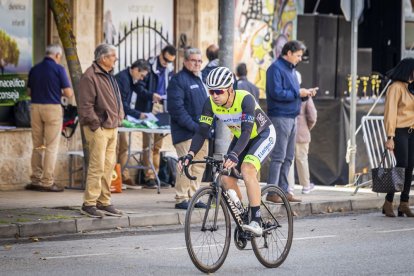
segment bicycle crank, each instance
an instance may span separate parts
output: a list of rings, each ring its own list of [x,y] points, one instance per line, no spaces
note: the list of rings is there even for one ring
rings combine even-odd
[[[233,235],[235,245],[237,249],[242,250],[247,246],[247,241],[248,241],[245,237],[241,236],[245,233],[239,231],[238,227],[236,227],[234,231],[234,237]]]

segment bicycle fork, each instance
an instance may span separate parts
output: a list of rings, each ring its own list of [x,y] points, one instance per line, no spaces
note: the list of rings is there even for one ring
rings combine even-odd
[[[209,229],[206,229],[205,225],[207,220],[211,205],[213,199],[213,195],[210,195],[208,200],[207,205],[206,211],[204,215],[201,231],[208,231],[206,230],[212,231],[216,231],[218,230],[217,221],[218,213],[220,204],[221,194],[221,188],[217,188],[219,189],[215,191],[216,196],[215,197],[215,204],[216,208],[215,209],[213,226]]]

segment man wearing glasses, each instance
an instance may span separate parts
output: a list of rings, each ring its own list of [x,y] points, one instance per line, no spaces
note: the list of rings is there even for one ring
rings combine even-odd
[[[171,119],[171,133],[174,146],[178,156],[182,156],[187,153],[191,143],[191,139],[199,129],[198,124],[204,103],[207,98],[207,92],[201,78],[201,51],[196,48],[187,48],[184,53],[184,66],[182,70],[172,77],[168,90],[168,108]],[[191,181],[183,175],[177,174],[175,187],[176,191],[175,197],[176,201],[175,208],[180,209],[187,209],[189,201],[199,187],[199,182]],[[193,165],[190,172],[201,181],[204,170],[204,165]],[[207,143],[201,143],[197,157],[201,159],[207,155],[208,148]],[[202,202],[195,207],[206,207]]]
[[[152,93],[154,97],[148,97],[152,100],[144,101],[141,100],[136,102],[135,109],[147,113],[151,112],[155,114],[166,112],[166,107],[164,104],[167,98],[167,93],[166,93],[174,68],[173,63],[176,57],[176,51],[175,47],[171,45],[167,45],[162,50],[160,54],[156,57],[151,57],[148,61],[150,70],[145,79],[139,83],[140,93],[145,94]],[[149,144],[154,146],[147,151],[144,151],[143,162],[145,166],[149,167],[150,161],[151,159],[156,171],[158,172],[160,160],[160,150],[162,146],[162,135],[158,134],[143,134],[143,149],[149,148]],[[149,169],[145,173],[145,183],[144,188],[156,188],[157,185],[154,171]],[[161,186],[166,188],[171,187],[165,183],[161,183]]]
[[[212,70],[207,77],[206,84],[209,90],[210,97],[205,101],[199,122],[199,127],[193,138],[188,151],[180,155],[179,170],[184,166],[188,166],[189,162],[194,158],[201,159],[200,152],[202,145],[207,137],[215,116],[228,127],[234,136],[230,144],[225,161],[223,165],[226,169],[236,168],[242,175],[247,188],[247,193],[249,201],[251,216],[251,222],[247,225],[243,225],[243,229],[251,232],[257,236],[261,236],[263,231],[261,227],[260,201],[261,193],[257,175],[263,163],[270,154],[276,142],[276,134],[275,129],[270,120],[254,99],[253,95],[246,91],[233,89],[234,77],[232,72],[227,67],[219,67]],[[229,176],[222,176],[221,180],[224,184],[225,189],[231,189],[235,190],[240,200],[242,196],[237,184],[237,178],[231,175]]]
[[[82,126],[88,147],[89,153],[89,165],[87,175],[86,186],[84,194],[84,202],[81,209],[81,213],[94,218],[101,218],[105,215],[114,216],[121,216],[122,212],[116,209],[111,203],[111,194],[110,189],[112,172],[115,166],[118,128],[121,124],[124,117],[124,113],[120,91],[113,73],[114,66],[117,60],[117,49],[112,45],[103,43],[97,46],[94,54],[95,58],[93,63],[85,72],[82,76],[79,83],[79,93],[78,110],[80,125]]]

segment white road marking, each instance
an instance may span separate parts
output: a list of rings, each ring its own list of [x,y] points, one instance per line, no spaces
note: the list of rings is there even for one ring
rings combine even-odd
[[[212,245],[208,246],[210,245],[198,246],[193,246],[193,248],[198,248],[209,247],[222,246],[223,248],[224,244],[215,244],[217,245]],[[177,247],[173,248],[167,248],[167,250],[180,250],[187,249],[187,247]]]
[[[408,229],[403,229],[389,230],[375,231],[378,233],[386,233],[401,232],[414,231],[414,228],[406,228]]]
[[[306,240],[317,239],[332,238],[336,237],[336,235],[326,235],[324,236],[315,236],[307,237],[297,238],[293,238],[293,240]]]
[[[335,235],[327,235],[323,236],[317,236],[309,237],[293,238],[293,240],[305,240],[318,239],[331,238],[338,237]],[[167,250],[180,250],[187,249],[187,247],[176,247],[172,248],[167,248]],[[207,245],[203,245],[205,246],[194,246],[194,248],[210,247]],[[219,244],[219,246],[224,246],[223,244]]]
[[[59,256],[44,257],[46,258],[44,259],[59,259],[72,258],[85,257],[98,256],[111,255],[111,253],[97,253],[95,254],[91,254],[75,255]]]

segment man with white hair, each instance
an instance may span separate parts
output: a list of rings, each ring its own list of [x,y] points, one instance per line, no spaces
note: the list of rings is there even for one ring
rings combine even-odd
[[[78,111],[80,123],[84,131],[85,136],[89,151],[89,164],[85,190],[84,195],[84,202],[80,212],[90,217],[101,218],[105,215],[114,216],[121,216],[122,212],[114,208],[111,202],[111,194],[110,189],[112,172],[115,166],[118,128],[121,124],[124,117],[124,112],[119,88],[115,78],[112,73],[117,60],[116,47],[104,43],[97,46],[95,50],[95,56],[93,64],[86,70],[81,79],[79,85],[79,94]]]
[[[184,51],[184,56],[183,69],[172,77],[167,91],[168,95],[168,109],[171,116],[171,130],[172,140],[178,156],[182,156],[187,153],[191,143],[191,139],[198,130],[198,124],[204,103],[207,98],[207,92],[201,78],[200,72],[202,63],[201,52],[198,48],[189,48]],[[190,180],[184,176],[177,174],[175,187],[176,191],[175,200],[176,200],[175,209],[187,209],[190,200],[200,185],[199,181]],[[196,176],[201,180],[204,169],[202,164],[196,164],[191,167],[191,173]],[[207,143],[202,143],[197,158],[201,158],[207,155],[208,148]],[[200,203],[195,207],[205,207],[205,205]]]
[[[48,46],[47,45],[45,58],[31,69],[29,73],[28,84],[28,95],[31,96],[31,121],[33,148],[31,163],[32,173],[30,177],[32,182],[25,189],[49,192],[61,192],[65,190],[54,183],[54,173],[61,133],[63,114],[61,104],[61,96],[71,97],[74,94],[63,66],[59,64],[62,56],[62,49],[60,45],[53,44]]]

